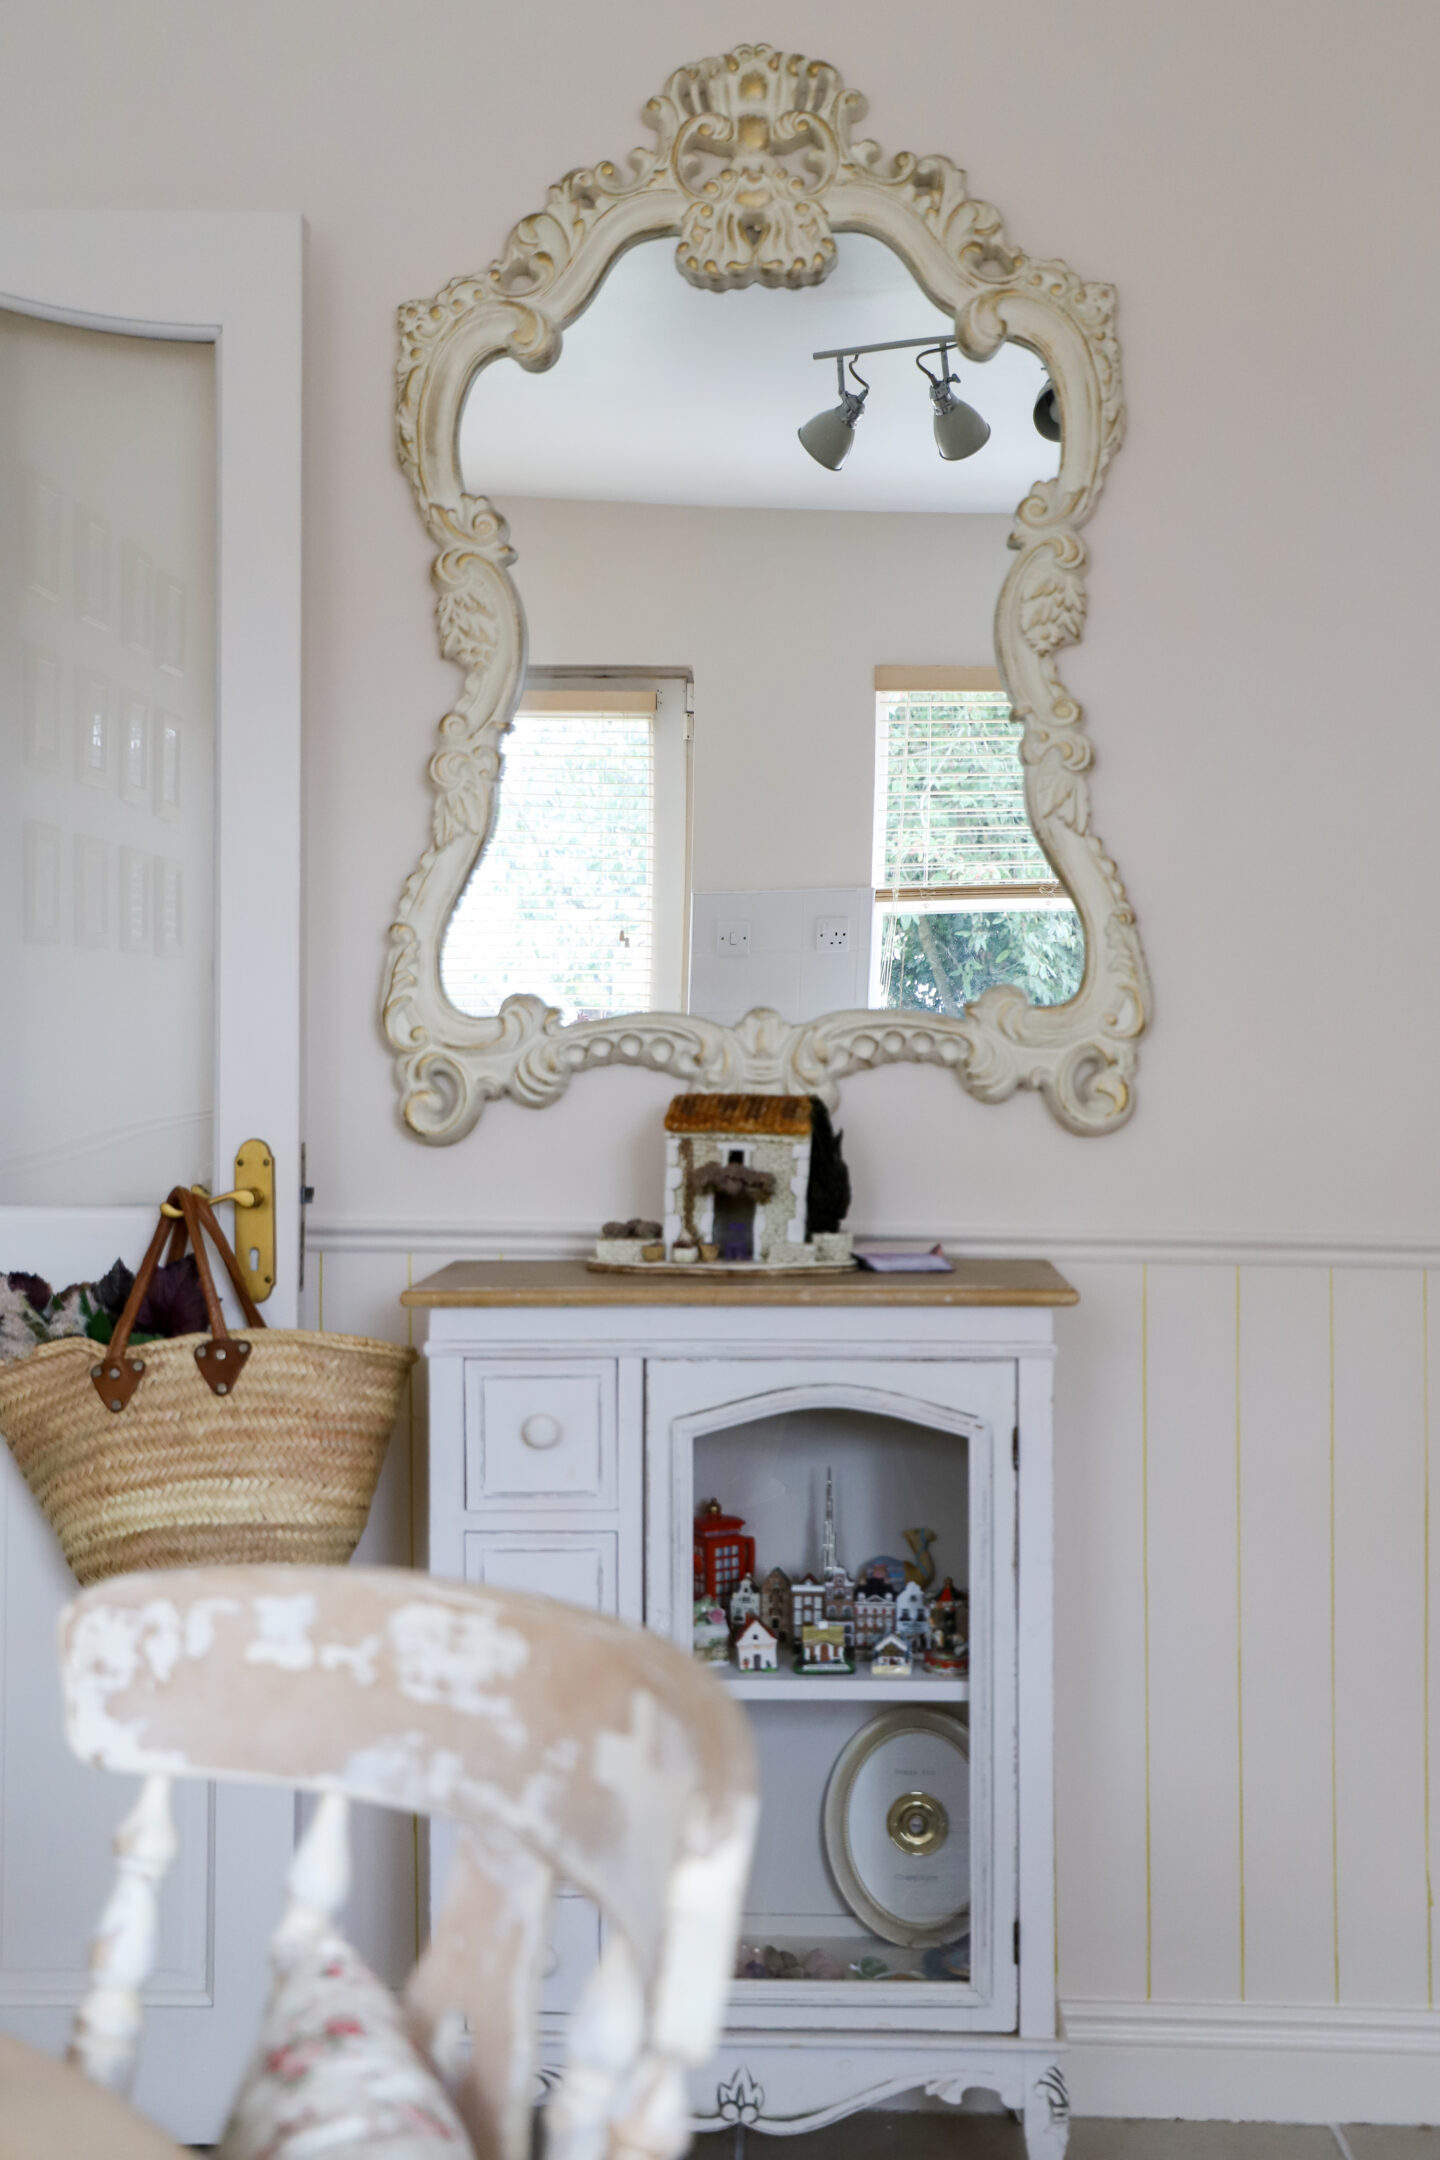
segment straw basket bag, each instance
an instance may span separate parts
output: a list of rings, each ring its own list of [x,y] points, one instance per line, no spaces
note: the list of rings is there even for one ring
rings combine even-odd
[[[163,1214],[108,1347],[85,1338],[62,1339],[0,1366],[0,1429],[81,1584],[139,1569],[269,1561],[339,1565],[348,1560],[363,1531],[413,1350],[375,1340],[298,1330],[267,1330],[205,1196],[176,1188],[169,1196],[174,1225]],[[192,1242],[211,1333],[148,1342],[130,1351],[130,1336],[168,1235],[172,1261]],[[225,1264],[248,1326],[228,1333],[201,1235],[207,1232]]]

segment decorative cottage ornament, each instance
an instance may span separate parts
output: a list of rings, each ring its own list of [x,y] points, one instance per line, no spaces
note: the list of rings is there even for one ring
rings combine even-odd
[[[731,1628],[737,1633],[744,1628],[749,1621],[760,1617],[761,1603],[760,1592],[756,1587],[751,1573],[747,1572],[730,1596],[728,1609]]]
[[[796,1660],[796,1670],[803,1673],[849,1673],[854,1671],[853,1660],[847,1650],[844,1627],[838,1624],[803,1625],[799,1633],[799,1650]]]
[[[778,1637],[757,1618],[752,1618],[735,1640],[735,1659],[741,1673],[772,1672],[777,1669],[778,1653]]]
[[[792,1640],[798,1643],[805,1627],[822,1624],[824,1620],[825,1586],[812,1575],[808,1574],[794,1582],[791,1589],[791,1618],[789,1632]]]
[[[678,1095],[667,1109],[664,1240],[672,1256],[687,1241],[723,1265],[780,1268],[851,1264],[850,1237],[839,1228],[850,1198],[848,1173],[824,1104],[808,1095]]]
[[[895,1629],[914,1654],[922,1653],[928,1645],[930,1634],[928,1607],[924,1591],[918,1582],[912,1581],[906,1583],[895,1598]]]
[[[911,1676],[913,1662],[911,1649],[898,1633],[891,1633],[876,1643],[871,1657],[870,1671],[877,1676],[904,1678]]]
[[[777,1566],[767,1572],[761,1590],[760,1616],[766,1627],[779,1638],[789,1638],[792,1622],[792,1582],[785,1570]]]

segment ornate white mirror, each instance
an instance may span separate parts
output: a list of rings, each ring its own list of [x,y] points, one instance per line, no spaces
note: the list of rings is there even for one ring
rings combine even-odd
[[[458,1139],[496,1094],[544,1105],[588,1066],[639,1063],[716,1092],[784,1090],[833,1097],[844,1076],[896,1059],[943,1063],[982,1101],[1034,1086],[1071,1130],[1102,1133],[1128,1117],[1150,992],[1133,912],[1091,824],[1083,716],[1059,678],[1056,653],[1082,633],[1087,521],[1123,424],[1111,289],[1020,253],[946,158],[885,155],[852,133],[865,105],[829,65],[755,45],[678,70],[646,110],[656,146],[561,180],[488,270],[402,311],[398,445],[432,541],[440,647],[465,676],[432,762],[434,830],[393,922],[383,1005],[407,1125],[425,1141]]]

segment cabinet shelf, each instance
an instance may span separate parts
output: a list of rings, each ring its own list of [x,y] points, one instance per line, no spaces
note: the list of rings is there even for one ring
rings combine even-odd
[[[756,1702],[770,1700],[823,1700],[903,1703],[919,1701],[949,1703],[969,1701],[970,1685],[968,1676],[913,1674],[907,1678],[877,1676],[864,1673],[805,1675],[780,1670],[758,1674],[740,1674],[732,1668],[717,1667],[719,1682],[741,1700]]]

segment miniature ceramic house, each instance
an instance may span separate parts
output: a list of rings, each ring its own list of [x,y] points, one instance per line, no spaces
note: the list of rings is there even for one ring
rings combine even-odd
[[[888,1590],[882,1593],[862,1592],[854,1599],[855,1642],[859,1651],[864,1655],[894,1632],[896,1624],[896,1599]]]
[[[849,1236],[838,1228],[849,1199],[848,1177],[823,1104],[801,1095],[711,1095],[695,1093],[675,1097],[667,1110],[664,1241],[668,1251],[687,1239],[727,1263],[787,1268],[850,1258]]]
[[[930,1626],[927,1606],[924,1590],[918,1582],[912,1581],[906,1583],[895,1598],[894,1628],[914,1653],[922,1651],[929,1642]]]
[[[847,1652],[854,1650],[856,1638],[856,1602],[853,1583],[843,1569],[834,1569],[827,1574],[824,1586],[823,1617],[827,1623],[840,1625],[843,1630]]]
[[[744,1519],[723,1514],[718,1501],[711,1499],[696,1514],[694,1528],[694,1594],[725,1601],[744,1578],[753,1575],[755,1560],[754,1539],[743,1535]]]
[[[767,1628],[778,1638],[789,1637],[792,1625],[792,1585],[788,1574],[781,1568],[774,1566],[766,1576],[761,1591],[760,1617]]]
[[[742,1673],[767,1672],[777,1670],[778,1638],[757,1618],[753,1618],[743,1629],[735,1643],[736,1663]]]
[[[875,1646],[871,1660],[871,1672],[878,1676],[904,1678],[911,1674],[913,1661],[910,1649],[904,1640],[895,1632],[883,1637]]]
[[[807,1624],[800,1630],[797,1669],[803,1672],[820,1672],[843,1673],[853,1670],[852,1660],[847,1656],[843,1628],[838,1624]]]
[[[731,1629],[738,1633],[752,1620],[760,1617],[761,1599],[751,1574],[747,1572],[729,1597],[728,1609]]]
[[[798,1642],[804,1627],[812,1625],[818,1626],[824,1623],[825,1586],[812,1575],[808,1574],[792,1585],[790,1632],[792,1639]]]

